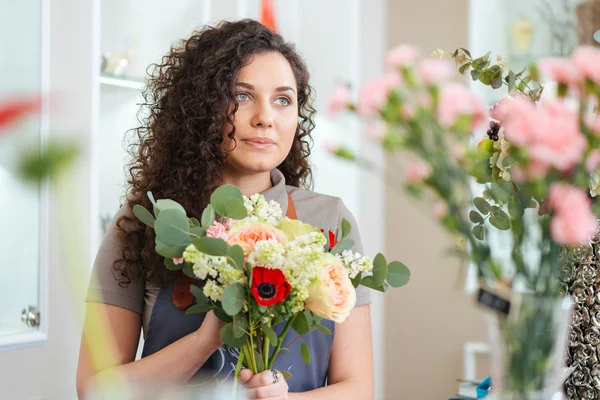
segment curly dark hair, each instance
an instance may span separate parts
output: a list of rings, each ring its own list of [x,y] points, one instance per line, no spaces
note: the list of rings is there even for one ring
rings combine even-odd
[[[288,185],[310,188],[312,184],[312,172],[308,160],[312,145],[311,131],[314,127],[313,90],[309,84],[309,74],[306,66],[293,45],[284,41],[282,37],[256,21],[247,19],[234,22],[224,22],[193,32],[189,39],[176,42],[158,64],[151,64],[143,101],[138,114],[140,126],[130,131],[134,137],[127,146],[132,162],[126,166],[128,187],[125,197],[126,206],[130,207],[139,204],[151,210],[151,204],[146,192],[151,191],[156,198],[168,198],[177,201],[186,209],[188,216],[199,218],[213,191],[222,184],[221,171],[228,153],[221,150],[225,123],[233,127],[228,136],[235,139],[234,115],[238,108],[234,87],[235,79],[241,68],[252,60],[252,56],[267,52],[278,52],[287,59],[294,73],[298,90],[299,121],[294,141],[288,156],[277,168],[282,172]],[[154,250],[154,231],[140,222],[129,210],[117,220],[118,234],[122,255],[113,265],[113,273],[121,286],[126,286],[134,279],[145,278],[148,282],[160,285],[167,279],[175,277],[164,266],[161,258]]]

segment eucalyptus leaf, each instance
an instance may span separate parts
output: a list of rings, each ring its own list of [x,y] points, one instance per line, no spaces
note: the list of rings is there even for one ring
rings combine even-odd
[[[222,297],[222,301],[223,309],[228,315],[233,316],[239,313],[243,307],[245,299],[245,289],[243,285],[239,283],[234,283],[226,288],[224,292]]]
[[[484,240],[484,229],[483,225],[478,225],[474,227],[473,226],[472,232],[475,238],[476,238],[480,240]]]
[[[225,214],[222,214],[222,216],[238,220],[241,220],[247,217],[247,210],[244,204],[244,202],[236,199],[228,199],[225,203]]]
[[[341,227],[342,229],[342,239],[345,239],[349,234],[351,230],[351,226],[350,222],[345,219],[342,219]]]
[[[403,263],[396,261],[392,261],[388,266],[388,272],[386,281],[390,286],[395,287],[401,287],[405,285],[409,282],[410,278],[410,270]]]
[[[365,276],[367,277],[363,277],[361,281],[361,285],[365,286],[372,289],[378,290],[380,286],[381,285],[376,285],[373,277],[371,276]]]
[[[171,246],[190,243],[189,232],[190,227],[186,215],[178,210],[172,209],[167,209],[160,212],[153,226],[160,241],[166,245]]]
[[[491,209],[490,203],[481,197],[476,197],[473,199],[473,203],[478,210],[484,215],[486,215],[490,213]]]
[[[183,269],[182,270],[186,276],[187,276],[193,279],[196,279],[196,277],[193,270],[192,264],[186,263]]]
[[[229,322],[223,326],[220,330],[220,336],[222,341],[228,346],[234,348],[240,348],[245,345],[246,341],[245,337],[239,337],[239,338],[235,336],[234,331],[233,323]]]
[[[190,233],[191,235],[195,235],[194,238],[197,236],[198,237],[202,237],[206,236],[206,230],[198,226],[194,226],[190,228]]]
[[[504,211],[500,210],[502,212],[493,215],[490,218],[490,223],[495,227],[500,230],[506,230],[510,229],[510,220],[508,216]]]
[[[186,212],[182,205],[172,200],[168,199],[161,199],[157,201],[156,202],[155,207],[161,211],[159,212],[163,212],[169,210],[174,210],[186,215]]]
[[[201,225],[204,229],[208,229],[214,222],[216,217],[214,208],[210,203],[204,210],[201,217]]]
[[[337,254],[341,253],[346,250],[350,250],[354,247],[355,241],[349,238],[346,238],[337,243],[331,251],[332,254]]]
[[[215,307],[213,310],[214,314],[222,321],[228,323],[233,321],[233,318],[232,318],[224,312],[221,308]]]
[[[311,355],[310,350],[306,343],[304,341],[301,345],[300,350],[303,361],[307,364],[309,364],[311,360]]]
[[[469,217],[470,221],[476,224],[480,224],[484,222],[484,218],[478,212],[474,210],[471,210],[469,214]]]
[[[330,330],[326,327],[322,325],[318,324],[316,325],[316,329],[317,329],[322,332],[328,335],[332,334],[331,333],[331,330]]]
[[[481,76],[481,72],[474,69],[470,71],[471,75],[471,76],[473,80],[473,81],[477,81],[480,77]]]
[[[204,313],[208,312],[212,309],[212,305],[208,304],[196,304],[191,306],[186,309],[185,314],[191,314]]]
[[[385,280],[387,276],[388,272],[388,264],[383,254],[380,253],[376,255],[373,261],[373,284],[377,287],[381,286]]]
[[[227,256],[227,245],[225,241],[221,239],[209,237],[200,237],[202,238],[193,239],[192,244],[201,252],[209,255],[216,256]]]
[[[269,325],[263,324],[261,326],[262,333],[263,332],[273,346],[277,346],[278,342],[278,338],[275,332]]]
[[[234,317],[233,322],[233,326],[234,336],[237,338],[241,338],[245,335],[248,328],[248,322],[245,316],[241,314],[239,314]]]
[[[154,196],[150,190],[149,192],[148,190],[147,195],[153,205],[157,204],[156,203]]]
[[[244,201],[243,196],[239,188],[235,186],[230,184],[226,184],[216,189],[211,196],[210,203],[216,212],[221,216],[225,216],[226,212],[226,202],[231,199],[238,200],[242,202]]]
[[[197,302],[197,304],[211,304],[210,299],[204,294],[202,289],[195,285],[190,285],[190,291],[193,295],[195,298]]]
[[[173,246],[168,246],[161,242],[158,237],[155,237],[155,251],[161,256],[167,258],[177,258],[181,257],[183,253],[187,246],[185,244]]]
[[[198,227],[202,227],[201,226],[200,220],[199,222],[198,219],[194,217],[191,217],[190,220],[194,226]]]
[[[360,284],[362,276],[362,274],[360,271],[351,281],[354,287],[357,288]]]
[[[244,252],[242,248],[238,245],[233,245],[227,249],[227,257],[233,259],[234,263],[233,267],[241,270],[244,266]]]
[[[308,322],[306,316],[303,312],[300,312],[296,314],[292,323],[292,327],[296,332],[298,335],[302,336],[306,335],[309,331],[309,327]]]
[[[154,228],[155,218],[146,208],[138,204],[137,204],[133,206],[133,212],[136,217],[142,222],[148,226]]]
[[[255,356],[255,360],[257,369],[259,373],[265,371],[265,367],[263,359],[259,353],[255,350],[254,349]]]
[[[279,371],[282,375],[286,381],[288,381],[292,378],[292,374],[289,372],[284,370],[280,370],[282,371]]]

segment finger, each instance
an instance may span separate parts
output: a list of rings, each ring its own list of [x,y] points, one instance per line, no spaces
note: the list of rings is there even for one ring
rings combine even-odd
[[[255,388],[264,386],[273,385],[274,383],[274,378],[273,373],[269,370],[256,374],[255,374],[246,385],[248,389]],[[283,379],[283,377],[280,378]]]
[[[263,399],[280,398],[282,394],[282,388],[277,385],[270,385],[266,386],[262,386],[250,389],[247,392],[249,399],[258,399],[262,400]]]
[[[245,385],[250,381],[253,376],[252,371],[249,369],[242,369],[240,372],[239,380],[241,384]]]

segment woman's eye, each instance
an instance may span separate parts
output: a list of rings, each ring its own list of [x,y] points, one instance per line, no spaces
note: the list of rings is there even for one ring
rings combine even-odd
[[[236,94],[236,99],[239,101],[244,101],[249,99],[249,95],[247,93],[241,92]]]
[[[281,106],[286,106],[290,105],[290,100],[284,97],[280,98],[278,98],[277,100]]]

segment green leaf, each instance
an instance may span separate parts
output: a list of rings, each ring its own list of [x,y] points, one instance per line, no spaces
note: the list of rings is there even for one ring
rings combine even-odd
[[[220,330],[220,336],[222,341],[228,346],[234,348],[239,348],[243,346],[246,342],[245,337],[235,337],[233,323],[229,322],[223,326]]]
[[[156,205],[156,202],[154,196],[150,190],[149,192],[148,190],[147,195],[153,205]]]
[[[204,210],[201,217],[201,226],[205,229],[207,229],[214,223],[215,219],[215,211],[212,205],[210,203]]]
[[[495,214],[490,217],[490,223],[495,227],[500,230],[506,230],[510,229],[510,220],[507,214],[502,210],[498,210],[498,213]]]
[[[306,316],[303,312],[300,312],[296,314],[292,323],[292,327],[298,334],[298,335],[302,336],[306,335],[309,331],[309,325]]]
[[[526,208],[536,208],[538,204],[537,203],[534,199],[531,199],[528,204]]]
[[[186,216],[186,212],[182,205],[172,200],[168,199],[161,199],[157,201],[156,202],[155,207],[161,212],[163,212],[169,210],[174,210],[182,213]],[[157,217],[158,219],[158,214]]]
[[[206,230],[198,226],[194,226],[190,228],[190,233],[199,237],[203,237],[206,236]]]
[[[196,277],[193,271],[193,269],[192,264],[185,264],[184,268],[182,270],[186,276],[187,276],[193,279],[196,279]]]
[[[164,264],[167,268],[168,270],[173,271],[181,270],[185,265],[185,263],[180,264],[176,264],[174,263],[172,258],[165,258],[164,260]]]
[[[205,296],[202,289],[197,286],[193,285],[190,285],[190,291],[196,299],[197,303],[200,304],[209,304],[211,303],[209,298]]]
[[[154,228],[155,218],[146,208],[138,204],[136,204],[133,208],[133,212],[136,217],[142,222],[148,226]]]
[[[208,312],[212,309],[212,305],[208,304],[196,304],[191,306],[186,309],[185,314],[191,314],[204,313]]]
[[[257,369],[259,373],[264,371],[265,369],[264,363],[263,359],[259,353],[255,350],[255,358]]]
[[[475,81],[479,79],[481,75],[481,72],[474,69],[470,71],[471,75],[472,78],[474,82]]]
[[[471,63],[468,62],[464,64],[459,68],[459,73],[464,74],[465,74],[467,70],[471,67]]]
[[[473,203],[478,210],[484,215],[486,215],[490,213],[491,209],[490,203],[481,197],[477,197],[473,199]]]
[[[469,58],[472,58],[470,51],[465,48],[460,47],[459,49],[463,51]]]
[[[160,241],[166,245],[171,246],[190,243],[189,232],[189,222],[186,215],[179,210],[171,209],[166,209],[168,210],[161,211],[154,224],[154,227],[156,234]]]
[[[234,335],[237,339],[238,338],[244,337],[248,328],[248,322],[245,315],[241,314],[239,314],[235,316],[233,320]]]
[[[360,272],[354,277],[356,278],[351,279],[351,281],[354,287],[357,288],[360,284],[362,276],[362,273]]]
[[[331,251],[332,254],[337,254],[341,253],[345,250],[350,250],[354,247],[355,241],[349,238],[346,238],[337,243]]]
[[[318,324],[316,325],[316,329],[317,329],[322,332],[329,335],[331,334],[331,331],[326,327],[322,325]]]
[[[216,189],[211,196],[210,203],[214,209],[218,214],[225,217],[227,213],[226,204],[227,201],[232,199],[237,200],[243,203],[244,199],[242,194],[239,188],[235,186],[230,184],[226,184]]]
[[[213,310],[215,315],[222,321],[228,323],[232,322],[233,320],[233,318],[232,318],[228,315],[220,308],[215,307]]]
[[[228,251],[226,242],[222,239],[207,237],[203,237],[192,240],[192,243],[199,251],[209,255],[216,256],[226,256]]]
[[[228,199],[225,203],[225,214],[221,216],[239,220],[241,220],[247,217],[247,210],[245,206],[243,201],[240,201],[236,199]]]
[[[280,372],[286,381],[290,380],[292,378],[292,374],[287,371],[283,370],[278,371]]]
[[[269,340],[271,344],[271,345],[276,346],[278,343],[278,338],[274,330],[269,326],[265,324],[261,324],[261,329],[262,331]]]
[[[222,300],[223,309],[228,315],[233,316],[239,313],[243,306],[245,298],[245,289],[243,285],[239,283],[234,283],[226,288],[223,295]]]
[[[235,269],[236,268],[242,270],[244,266],[244,252],[242,248],[238,245],[233,245],[227,249],[227,257],[228,257],[234,260],[235,265],[233,265]]]
[[[301,345],[300,350],[303,361],[307,364],[309,364],[311,359],[311,357],[310,350],[305,342],[304,341]]]
[[[505,78],[507,82],[509,91],[513,91],[514,87],[515,87],[516,77],[515,73],[512,71],[510,71],[506,78]]]
[[[363,278],[362,277],[361,283],[362,285],[372,289],[379,290],[381,285],[375,285],[375,282],[373,277],[371,276],[367,276]]]
[[[472,230],[474,237],[480,240],[484,240],[484,230],[483,225],[476,225]]]
[[[513,190],[512,184],[503,180],[499,180],[492,183],[490,191],[493,198],[497,201],[501,203],[505,203],[508,201]]]
[[[380,253],[376,255],[373,261],[373,284],[378,287],[382,285],[386,278],[388,273],[388,264],[383,254]]]
[[[484,218],[478,212],[474,210],[471,210],[469,214],[469,217],[470,221],[476,224],[480,224],[484,222]]]
[[[341,227],[342,229],[342,239],[345,239],[349,234],[351,230],[351,226],[350,222],[345,219],[342,219]]]
[[[183,253],[187,246],[188,245],[182,244],[184,245],[168,246],[166,245],[159,240],[158,237],[155,237],[155,251],[161,256],[167,258],[177,258],[181,257]]]
[[[401,287],[405,285],[409,282],[410,278],[410,271],[407,266],[402,263],[397,261],[392,261],[388,266],[387,283],[391,286],[396,288]]]
[[[201,226],[201,224],[198,220],[197,218],[193,217],[191,217],[190,220],[194,226],[199,227]]]

